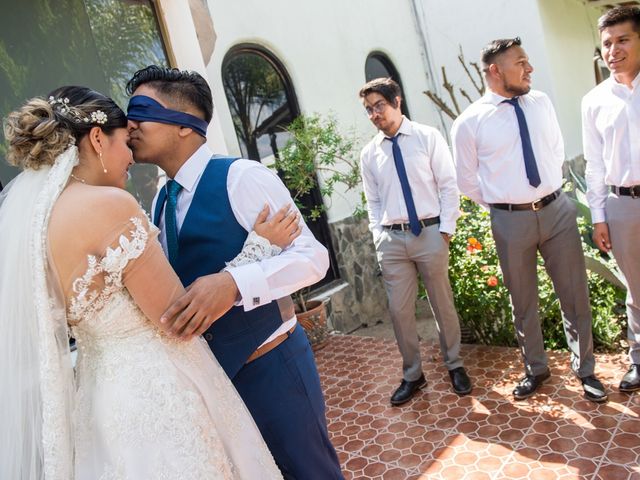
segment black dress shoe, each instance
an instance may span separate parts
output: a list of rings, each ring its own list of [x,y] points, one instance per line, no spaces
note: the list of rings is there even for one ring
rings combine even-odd
[[[531,375],[527,374],[524,378],[523,377],[513,391],[514,398],[518,400],[524,399],[529,397],[533,395],[538,388],[544,381],[550,377],[550,372],[547,368],[547,370],[541,374],[537,375]]]
[[[619,386],[619,390],[622,392],[632,392],[640,390],[640,364],[632,364],[628,371],[623,377]]]
[[[459,395],[465,395],[471,392],[472,388],[471,382],[464,368],[465,367],[459,367],[449,371],[449,374],[453,388],[454,392]]]
[[[392,396],[390,400],[392,405],[400,405],[409,401],[418,390],[427,385],[427,382],[423,373],[418,380],[414,381],[407,381],[403,379],[400,385],[396,390]]]
[[[582,383],[585,398],[593,402],[599,403],[607,401],[608,397],[605,390],[603,384],[593,375],[589,375],[591,376],[581,377],[580,379]]]

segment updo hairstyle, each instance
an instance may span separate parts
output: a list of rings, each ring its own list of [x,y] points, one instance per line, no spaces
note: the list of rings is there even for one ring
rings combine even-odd
[[[38,169],[43,166],[52,165],[57,157],[71,145],[77,143],[95,127],[99,127],[107,134],[118,128],[127,127],[127,119],[125,114],[113,100],[89,88],[76,86],[64,86],[50,92],[47,99],[37,97],[30,100],[18,110],[11,112],[4,121],[4,133],[8,146],[7,161],[12,165],[25,169]]]

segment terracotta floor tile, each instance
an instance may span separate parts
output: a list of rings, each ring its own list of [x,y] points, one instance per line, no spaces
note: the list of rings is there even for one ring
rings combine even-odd
[[[611,464],[607,464],[600,467],[595,478],[601,480],[628,480],[632,478],[633,472],[625,466]]]
[[[462,398],[454,394],[437,344],[422,344],[423,368],[429,384],[404,406],[391,407],[389,398],[401,380],[401,360],[394,341],[335,335],[327,347],[315,354],[325,395],[329,430],[347,479],[435,479],[476,480],[512,478],[573,480],[582,479],[640,479],[640,396],[617,393],[617,383],[627,367],[625,355],[597,355],[597,374],[610,393],[608,403],[599,406],[584,399],[581,386],[570,371],[568,353],[549,352],[549,365],[553,375],[534,396],[523,401],[513,401],[512,389],[524,374],[519,351],[511,348],[463,345],[462,355],[471,365],[467,369],[474,386],[473,393]]]

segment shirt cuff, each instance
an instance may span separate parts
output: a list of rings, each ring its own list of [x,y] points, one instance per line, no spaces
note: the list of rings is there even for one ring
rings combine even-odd
[[[243,306],[244,311],[250,311],[258,307],[269,303],[273,300],[268,283],[262,270],[256,262],[251,264],[234,267],[228,267],[223,269],[231,274],[237,286],[240,293],[240,300],[235,304]]]
[[[593,224],[606,222],[606,216],[605,209],[603,208],[592,208],[591,211],[592,222]]]
[[[454,221],[454,223],[448,222],[441,222],[440,225],[439,230],[441,233],[445,233],[452,236],[455,232],[456,225]]]

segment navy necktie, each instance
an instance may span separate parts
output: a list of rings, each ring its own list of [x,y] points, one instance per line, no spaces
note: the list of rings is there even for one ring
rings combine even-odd
[[[518,122],[524,159],[526,174],[531,186],[538,187],[541,182],[534,154],[526,120],[524,113],[518,102],[518,97],[514,97],[514,98],[502,101],[504,103],[508,103],[514,107]]]
[[[178,252],[178,238],[176,214],[177,196],[182,187],[179,183],[174,180],[169,180],[166,185],[167,191],[167,199],[165,207],[165,229],[167,245],[167,253],[172,266],[177,258]]]
[[[412,233],[417,236],[420,234],[422,228],[418,218],[408,179],[404,162],[401,150],[398,144],[398,134],[392,138],[386,138],[392,142],[392,149],[395,166],[398,175],[402,190],[408,214],[410,227]]]

